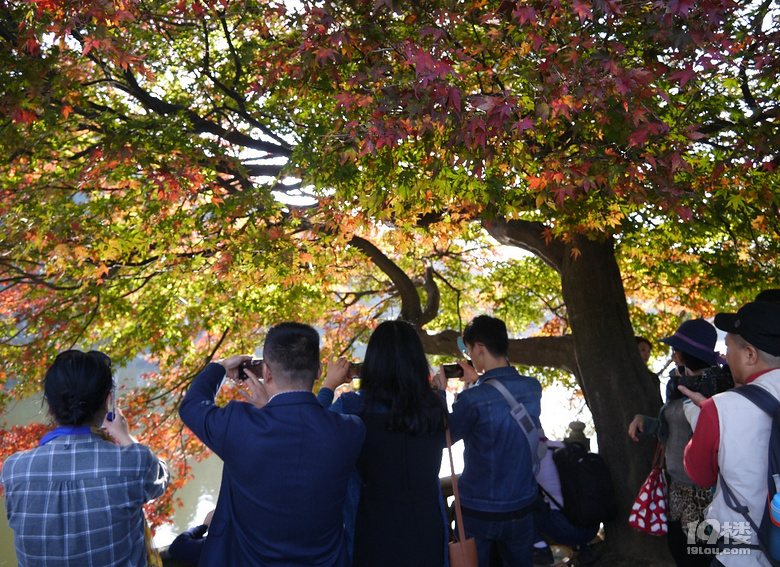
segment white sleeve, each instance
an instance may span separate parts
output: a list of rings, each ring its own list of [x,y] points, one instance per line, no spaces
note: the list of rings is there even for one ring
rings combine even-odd
[[[700,408],[688,398],[683,399],[683,409],[685,416],[691,427],[691,429],[695,431],[700,412]]]

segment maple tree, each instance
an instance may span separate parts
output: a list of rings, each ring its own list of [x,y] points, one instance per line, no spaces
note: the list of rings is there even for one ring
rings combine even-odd
[[[581,386],[625,508],[649,469],[649,450],[631,446],[624,430],[634,413],[654,413],[660,404],[657,385],[647,381],[632,338],[637,330],[656,337],[673,330],[685,312],[707,316],[748,299],[777,275],[778,229],[778,13],[770,0],[743,6],[719,0],[669,2],[571,1],[427,1],[408,6],[386,0],[303,3],[296,7],[273,2],[4,1],[0,24],[0,128],[2,356],[0,404],[39,391],[38,379],[58,349],[98,345],[120,365],[142,352],[162,368],[122,395],[131,417],[144,426],[142,438],[177,464],[177,487],[187,479],[187,459],[202,450],[177,421],[174,409],[193,376],[211,356],[254,351],[268,325],[288,318],[319,324],[325,331],[326,353],[349,352],[378,317],[401,316],[423,328],[428,353],[457,356],[455,338],[465,319],[487,309],[504,318],[518,335],[537,335],[512,342],[513,363],[569,371]],[[654,547],[618,522],[608,526],[616,550],[653,557]],[[485,235],[534,255],[501,261]],[[6,430],[16,449],[39,434],[36,428]],[[170,494],[151,512],[159,523],[173,506]]]

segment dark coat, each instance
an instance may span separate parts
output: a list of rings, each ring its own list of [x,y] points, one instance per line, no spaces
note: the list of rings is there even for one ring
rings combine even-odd
[[[310,391],[286,392],[273,397],[261,410],[248,403],[232,401],[222,408],[215,405],[215,397],[225,373],[222,365],[210,364],[196,378],[181,405],[180,414],[183,421],[224,463],[220,494],[199,565],[238,565],[347,567],[348,556],[344,535],[342,512],[349,478],[365,437],[365,428],[359,418],[325,411]]]

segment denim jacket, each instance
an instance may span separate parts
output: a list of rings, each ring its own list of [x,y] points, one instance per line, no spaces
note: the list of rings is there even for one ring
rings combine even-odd
[[[464,469],[458,484],[462,506],[470,509],[487,512],[516,512],[532,504],[537,496],[537,486],[532,469],[532,459],[528,442],[523,432],[510,415],[509,405],[499,391],[483,382],[488,379],[497,379],[523,404],[539,427],[541,384],[534,378],[520,375],[514,367],[501,367],[485,372],[473,386],[461,392],[454,403],[449,419],[450,430],[454,441],[464,439]]]

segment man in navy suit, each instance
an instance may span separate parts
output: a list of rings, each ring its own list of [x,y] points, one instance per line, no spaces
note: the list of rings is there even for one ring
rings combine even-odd
[[[193,433],[220,457],[224,464],[219,497],[199,565],[214,566],[300,566],[345,567],[349,565],[342,515],[348,481],[365,436],[365,429],[359,417],[327,412],[318,403],[311,389],[322,372],[319,357],[319,335],[311,326],[296,323],[281,323],[268,331],[263,352],[262,383],[246,369],[248,392],[242,392],[251,403],[231,401],[224,407],[216,406],[215,398],[225,376],[238,380],[238,366],[251,357],[241,355],[210,363],[194,380],[180,407],[180,417]]]

